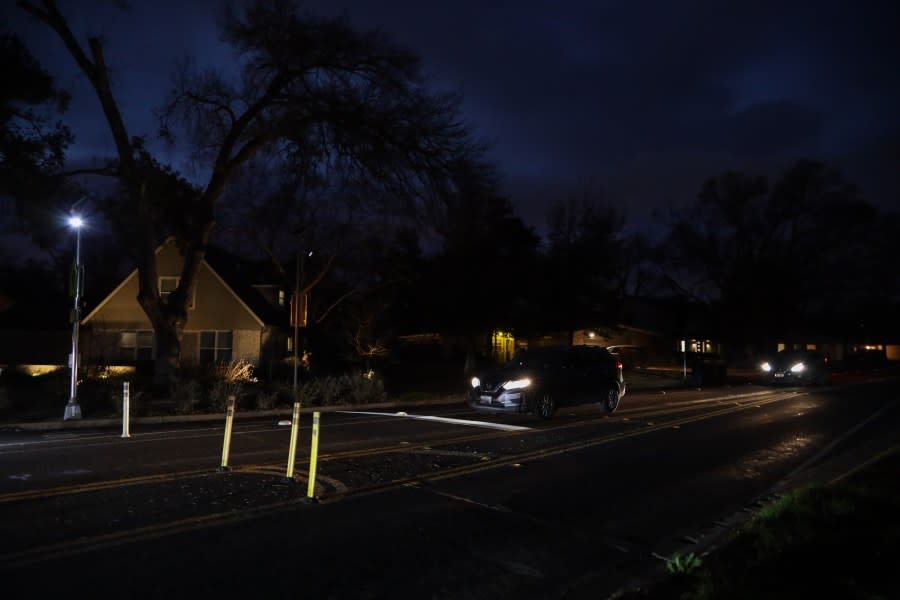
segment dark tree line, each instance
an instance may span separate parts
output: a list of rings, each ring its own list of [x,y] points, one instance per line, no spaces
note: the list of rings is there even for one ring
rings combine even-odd
[[[813,334],[852,334],[853,322],[871,320],[890,328],[900,298],[896,266],[898,229],[896,215],[883,214],[861,198],[855,188],[843,179],[837,170],[821,162],[802,160],[793,165],[772,184],[764,177],[730,172],[709,180],[686,212],[674,220],[660,256],[663,277],[678,294],[707,307],[714,330],[735,343],[771,344],[789,337]]]

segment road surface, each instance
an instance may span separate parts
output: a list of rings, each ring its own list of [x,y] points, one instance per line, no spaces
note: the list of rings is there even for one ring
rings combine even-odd
[[[840,474],[899,439],[898,380],[887,378],[818,388],[772,388],[750,385],[716,389],[627,395],[616,414],[604,417],[594,406],[564,408],[546,423],[523,415],[479,415],[462,406],[425,407],[400,413],[369,411],[323,413],[314,504],[306,501],[311,418],[303,415],[294,479],[285,478],[291,429],[272,418],[251,420],[239,414],[234,426],[227,471],[220,471],[224,422],[131,428],[132,438],[122,439],[119,430],[0,433],[0,574],[6,587],[31,592],[166,597],[207,594],[342,598],[603,598],[654,569],[671,553],[707,549],[740,516],[792,486]]]

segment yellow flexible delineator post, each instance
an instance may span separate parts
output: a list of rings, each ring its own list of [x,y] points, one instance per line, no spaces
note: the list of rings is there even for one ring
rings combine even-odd
[[[315,482],[317,461],[320,420],[320,412],[313,412],[313,420],[311,444],[310,464],[309,469],[309,478],[307,494],[308,501],[314,501]]]
[[[227,400],[226,421],[222,456],[221,465],[219,470],[229,470],[228,462],[233,421],[235,409],[235,395],[230,395]]]
[[[301,403],[296,401],[293,406],[293,411],[291,433],[289,449],[288,461],[287,465],[286,478],[293,479],[296,454],[298,433],[300,413]]]

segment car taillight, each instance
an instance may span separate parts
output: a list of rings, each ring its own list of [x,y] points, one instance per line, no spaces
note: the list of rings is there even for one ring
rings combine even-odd
[[[622,369],[623,365],[621,361],[619,360],[617,360],[616,363],[616,368],[618,369]]]

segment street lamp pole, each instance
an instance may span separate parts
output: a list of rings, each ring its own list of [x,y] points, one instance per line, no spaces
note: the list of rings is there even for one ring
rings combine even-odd
[[[293,387],[292,389],[295,400],[297,397],[299,356],[299,327],[305,328],[307,324],[307,313],[308,295],[305,291],[301,297],[300,293],[301,281],[305,286],[305,259],[313,255],[312,251],[303,251],[298,247],[296,256],[294,300],[292,306],[293,338]]]
[[[77,419],[82,419],[81,408],[77,399],[78,346],[81,312],[82,271],[81,256],[81,229],[83,222],[78,216],[72,216],[69,220],[69,225],[76,230],[75,279],[73,320],[72,341],[70,360],[70,396],[64,412],[64,420]]]
[[[299,246],[296,253],[295,276],[295,284],[292,307],[293,339],[293,385],[292,389],[294,401],[297,402],[298,370],[298,343],[299,313],[300,307],[299,302],[300,272],[300,260],[301,252]]]

